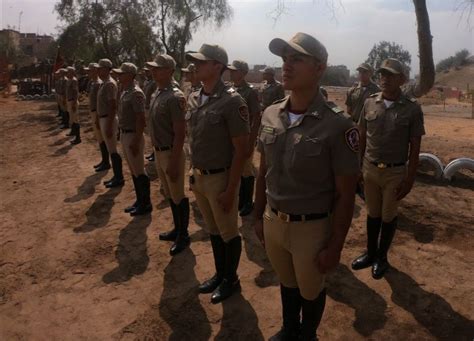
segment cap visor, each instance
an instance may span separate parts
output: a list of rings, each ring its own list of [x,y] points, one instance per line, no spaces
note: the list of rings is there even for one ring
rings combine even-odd
[[[232,65],[227,65],[227,69],[235,71],[241,70],[236,67]]]
[[[214,60],[211,58],[209,58],[204,55],[204,54],[197,52],[193,53],[187,53],[186,55],[186,59],[189,60],[199,60],[203,61]]]
[[[285,52],[289,50],[291,51],[292,50],[298,53],[304,54],[306,55],[313,56],[298,45],[291,42],[288,42],[280,38],[275,38],[270,42],[269,46],[269,50],[274,54],[278,56],[282,57]]]
[[[378,73],[382,71],[383,70],[387,71],[393,74],[401,74],[401,73],[392,68],[386,67],[380,67],[377,71]]]

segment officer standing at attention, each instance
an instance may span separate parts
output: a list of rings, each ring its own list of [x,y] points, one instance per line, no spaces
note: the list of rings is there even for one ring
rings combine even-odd
[[[270,261],[280,280],[283,317],[283,328],[271,340],[317,340],[316,331],[322,317],[326,301],[325,274],[338,265],[346,236],[352,220],[356,184],[359,172],[358,141],[359,133],[353,122],[344,118],[328,106],[319,88],[319,82],[326,70],[328,54],[325,47],[315,38],[305,33],[298,33],[289,41],[277,38],[272,40],[269,45],[270,52],[283,58],[283,85],[286,90],[291,90],[290,96],[268,107],[263,113],[258,144],[262,156],[257,182],[255,209],[256,220],[255,229],[258,237],[264,246]]]
[[[101,59],[99,62],[98,74],[103,83],[98,90],[97,101],[97,111],[99,119],[100,128],[110,156],[114,175],[110,180],[104,182],[104,185],[108,188],[122,186],[124,182],[122,170],[122,160],[117,151],[117,140],[116,136],[117,132],[117,118],[116,114],[117,108],[117,97],[118,89],[115,80],[109,75],[112,68],[112,62],[108,59]]]
[[[146,103],[145,107],[146,111],[145,110],[146,124],[145,132],[148,136],[149,134],[150,118],[149,114],[150,106],[151,99],[154,92],[156,91],[157,85],[154,79],[153,79],[151,70],[147,67],[144,67],[143,70],[145,71],[145,75],[146,79],[144,83],[144,87],[143,87],[146,98]],[[154,161],[155,159],[155,155],[153,151],[152,152],[152,153],[145,158],[149,161]]]
[[[245,101],[249,111],[250,130],[253,131],[255,130],[254,126],[259,125],[261,108],[258,99],[258,93],[254,87],[247,82],[245,78],[249,70],[248,64],[244,61],[240,60],[235,60],[227,67],[230,71],[230,76],[234,87]],[[255,177],[255,168],[253,164],[253,152],[257,135],[254,134],[255,137],[249,141],[250,154],[245,163],[241,179],[238,208],[240,212],[239,216],[246,216],[250,214],[253,209],[253,200]]]
[[[285,92],[282,84],[275,79],[275,69],[271,67],[267,67],[261,71],[263,76],[264,84],[262,95],[262,110],[263,110],[270,105],[276,101],[285,98]]]
[[[358,123],[362,109],[364,105],[366,99],[372,94],[380,92],[380,88],[372,80],[373,70],[371,66],[366,63],[362,63],[357,67],[359,81],[357,85],[350,88],[347,93],[345,104],[346,104],[347,112],[352,118],[354,122]]]
[[[391,58],[384,60],[379,70],[380,74],[380,84],[382,91],[369,97],[366,101],[359,120],[359,127],[361,135],[361,146],[360,150],[363,162],[363,175],[365,187],[365,199],[368,213],[367,220],[367,252],[353,261],[352,268],[357,270],[372,266],[372,275],[374,279],[381,279],[389,267],[387,254],[393,239],[397,225],[397,212],[400,201],[410,192],[414,183],[419,157],[421,138],[425,133],[423,113],[420,106],[415,99],[408,97],[402,92],[401,87],[405,82],[404,66],[399,60]]]
[[[150,133],[155,151],[155,162],[166,197],[170,203],[174,224],[174,229],[159,235],[160,240],[174,241],[169,252],[173,256],[184,250],[191,243],[188,232],[189,216],[189,201],[184,192],[185,157],[183,148],[186,131],[185,115],[186,109],[186,100],[184,94],[177,88],[172,85],[172,79],[176,66],[175,60],[169,55],[164,54],[156,56],[155,61],[146,63],[150,67],[158,88],[153,96],[150,112]]]
[[[60,70],[59,68],[59,76],[58,87],[56,90],[59,96],[60,101],[60,105],[62,109],[62,113],[63,113],[61,122],[60,127],[61,129],[65,129],[69,128],[69,114],[67,111],[67,107],[66,90],[67,80],[66,75],[67,71],[65,68],[61,68]]]
[[[123,149],[124,156],[127,161],[132,176],[136,197],[136,202],[129,207],[125,208],[125,212],[133,216],[148,214],[152,211],[152,205],[150,199],[150,181],[145,172],[144,165],[144,138],[143,134],[145,125],[145,106],[146,100],[145,95],[141,89],[135,83],[135,79],[138,69],[133,63],[123,63],[119,69],[113,69],[118,76],[120,83],[123,87],[118,106],[118,110],[120,137]]]
[[[97,113],[97,94],[102,82],[98,76],[98,69],[99,65],[96,63],[90,63],[88,67],[83,69],[88,73],[89,81],[88,88],[89,108],[94,134],[99,145],[102,159],[101,162],[95,165],[94,166],[95,171],[98,172],[110,169],[109,154],[104,140],[101,133],[100,128],[99,119]]]
[[[74,67],[70,66],[67,69],[67,84],[66,89],[67,107],[69,114],[71,125],[71,131],[66,136],[73,136],[76,138],[69,143],[73,144],[73,145],[81,143],[80,132],[79,118],[78,105],[79,92],[77,79],[75,76],[76,72]]]
[[[184,81],[189,82],[191,86],[190,87],[189,91],[186,91],[186,98],[188,98],[191,93],[200,90],[202,86],[201,82],[196,78],[196,67],[193,63],[189,63],[187,67],[185,68],[181,68],[181,70],[184,76]]]
[[[63,115],[63,114],[60,102],[60,96],[58,92],[58,91],[60,84],[60,69],[59,69],[54,72],[54,82],[55,96],[58,108],[58,112],[57,117],[61,118]]]
[[[189,98],[187,117],[189,131],[191,151],[192,175],[190,179],[190,185],[209,231],[216,270],[216,274],[210,279],[201,284],[199,288],[200,293],[212,293],[211,302],[215,304],[229,297],[241,287],[237,272],[242,246],[237,224],[238,188],[248,148],[249,126],[249,113],[246,103],[236,91],[222,82],[222,75],[226,69],[228,59],[226,51],[218,45],[203,44],[197,53],[188,53],[185,57],[196,65],[196,78],[203,83],[202,89],[191,94]]]

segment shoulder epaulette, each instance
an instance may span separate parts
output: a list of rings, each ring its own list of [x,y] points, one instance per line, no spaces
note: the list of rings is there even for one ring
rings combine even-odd
[[[326,102],[327,105],[334,113],[339,114],[343,113],[344,111],[344,110],[340,108],[333,102],[327,101],[329,102]]]
[[[277,100],[272,103],[273,104],[275,104],[283,102],[285,99],[286,101],[286,97],[285,97],[281,99],[279,99]]]
[[[234,88],[230,87],[226,90],[227,93],[232,94],[236,92]]]
[[[417,101],[417,99],[413,97],[408,97],[408,100],[414,103],[418,102]]]

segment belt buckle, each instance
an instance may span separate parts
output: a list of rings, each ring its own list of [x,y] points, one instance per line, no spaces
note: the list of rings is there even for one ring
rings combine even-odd
[[[290,222],[290,215],[280,211],[277,211],[277,216],[282,220],[286,222]]]
[[[384,163],[378,163],[377,166],[379,169],[383,169],[387,168],[387,165]]]

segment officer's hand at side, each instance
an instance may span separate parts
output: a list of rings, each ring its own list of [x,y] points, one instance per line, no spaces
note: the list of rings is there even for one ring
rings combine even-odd
[[[411,190],[413,186],[414,180],[408,179],[404,179],[398,186],[396,189],[396,194],[397,200],[402,200]]]
[[[220,205],[224,212],[226,212],[226,213],[230,211],[232,207],[234,199],[234,194],[228,191],[226,191],[221,193],[220,193],[217,199],[219,205]]]
[[[254,229],[257,236],[257,237],[264,248],[265,248],[264,234],[263,231],[263,220],[261,219],[256,219],[255,223],[254,224]]]
[[[340,261],[341,253],[341,252],[330,248],[326,248],[322,250],[321,250],[316,259],[318,270],[323,274],[327,273],[336,268]]]

